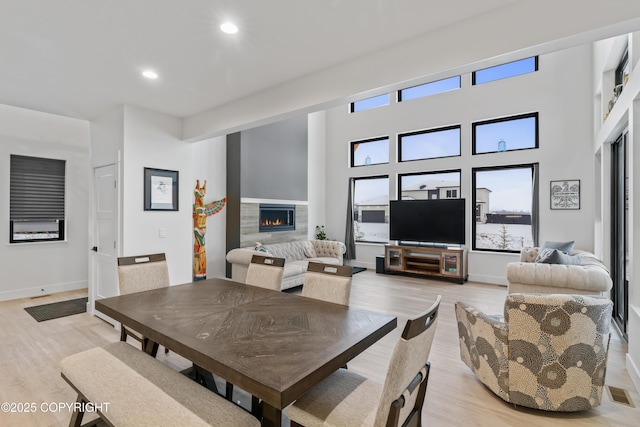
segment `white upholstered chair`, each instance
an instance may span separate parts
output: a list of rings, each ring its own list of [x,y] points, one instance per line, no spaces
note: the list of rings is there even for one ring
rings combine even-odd
[[[421,426],[421,414],[425,396],[430,366],[428,359],[436,329],[438,310],[441,298],[439,295],[434,304],[426,311],[408,320],[401,337],[395,346],[383,386],[350,370],[340,369],[313,388],[291,406],[288,413],[292,427],[301,426],[374,426],[379,427],[408,425]]]
[[[284,258],[278,258],[269,256],[253,255],[249,266],[247,272],[245,283],[249,285],[280,291],[285,262]]]
[[[165,253],[154,254],[124,257],[119,257],[117,261],[118,267],[118,283],[120,296],[122,295],[150,290],[169,286],[170,283]],[[126,328],[123,324],[121,327],[121,341],[126,341],[128,335],[140,342],[144,351],[149,340],[137,332]],[[157,345],[151,353],[155,356],[157,349]]]
[[[349,266],[343,266],[312,262],[309,262],[302,289],[302,296],[348,306],[349,303],[352,279],[352,268]]]

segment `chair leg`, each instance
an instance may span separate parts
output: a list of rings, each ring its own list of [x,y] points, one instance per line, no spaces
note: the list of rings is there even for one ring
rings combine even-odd
[[[290,422],[290,426],[293,427],[305,427],[300,424],[296,423],[296,422],[291,420]]]
[[[227,400],[233,402],[233,395],[234,385],[231,383],[227,381],[226,384],[225,396]]]
[[[70,422],[69,427],[81,427],[84,411],[80,409],[84,407],[87,402],[88,403],[80,393],[75,402],[80,404],[76,406],[72,414]]]
[[[120,341],[126,342],[126,337],[127,337],[125,325],[121,325]]]
[[[215,383],[214,377],[213,377],[212,373],[194,364],[193,365],[195,381],[209,389],[217,394],[220,394]]]
[[[251,414],[257,418],[262,420],[262,402],[257,397],[253,396],[252,395],[251,406]]]

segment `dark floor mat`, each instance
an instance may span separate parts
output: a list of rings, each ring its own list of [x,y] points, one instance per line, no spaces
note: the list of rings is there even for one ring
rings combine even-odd
[[[88,297],[82,298],[30,307],[25,307],[25,310],[35,319],[39,322],[86,312],[86,306],[88,299]]]

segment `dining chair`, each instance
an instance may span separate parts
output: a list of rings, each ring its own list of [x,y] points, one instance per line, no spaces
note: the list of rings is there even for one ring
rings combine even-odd
[[[253,255],[250,263],[248,267],[245,280],[245,284],[264,288],[279,291],[281,290],[282,280],[284,269],[285,259],[269,256]],[[252,395],[251,410],[252,414],[259,416],[261,411],[259,399]],[[234,387],[232,383],[227,382],[226,387],[226,395],[227,399],[232,400]]]
[[[302,289],[302,296],[348,306],[349,303],[352,279],[352,268],[349,266],[336,265],[313,262],[309,262]]]
[[[421,414],[425,396],[430,366],[429,355],[436,330],[438,311],[442,296],[438,296],[436,300],[428,310],[408,320],[392,354],[384,385],[375,382],[350,370],[340,369],[314,387],[294,403],[290,408],[288,414],[292,427],[309,426],[345,426],[349,425],[368,426],[421,426]]]
[[[285,259],[268,256],[253,255],[250,263],[248,267],[245,283],[249,285],[280,291],[281,287],[284,268]]]
[[[165,253],[156,253],[158,254],[141,255],[137,256],[121,257],[117,258],[118,270],[118,283],[120,296],[122,295],[150,290],[164,287],[168,287],[170,283]],[[136,331],[128,329],[122,324],[120,341],[126,341],[129,336],[140,342],[144,351],[148,343],[148,339]],[[155,357],[157,350],[157,345],[152,351],[152,355]]]

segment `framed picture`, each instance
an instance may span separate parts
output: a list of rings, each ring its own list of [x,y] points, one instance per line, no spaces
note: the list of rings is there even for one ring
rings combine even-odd
[[[178,211],[178,171],[165,170],[148,168],[144,168],[144,211],[152,210],[173,211]]]
[[[550,181],[550,204],[551,209],[560,210],[576,210],[580,209],[580,180],[562,180],[558,181]]]

